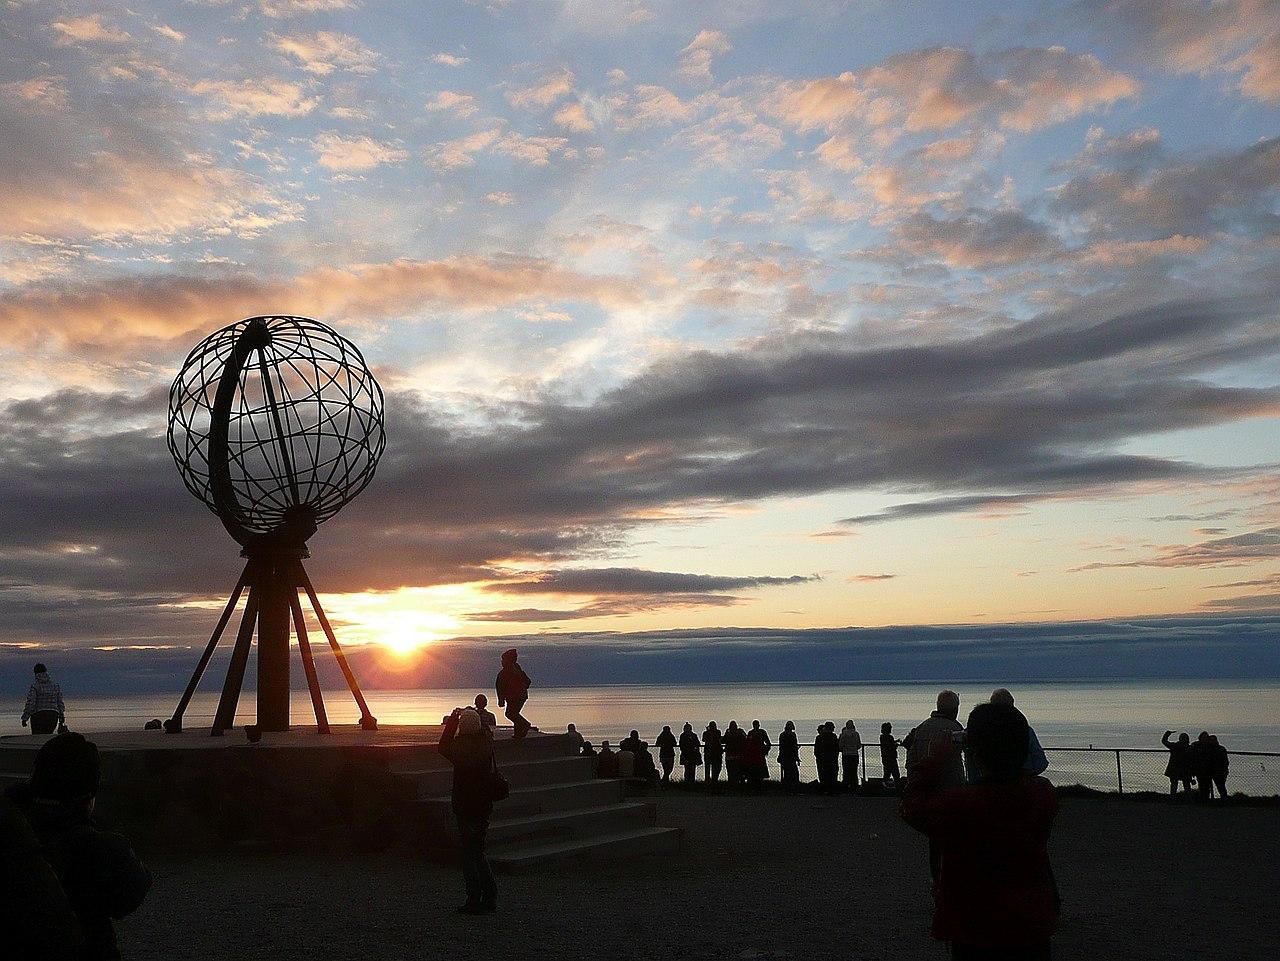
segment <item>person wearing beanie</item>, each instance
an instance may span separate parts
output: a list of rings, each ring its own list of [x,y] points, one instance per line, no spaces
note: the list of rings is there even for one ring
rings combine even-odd
[[[35,678],[28,691],[21,722],[24,727],[30,722],[32,734],[46,736],[54,733],[58,726],[65,723],[65,708],[62,693],[58,684],[51,679],[44,664],[38,662],[34,668]]]
[[[494,784],[498,779],[491,729],[484,724],[478,712],[472,707],[456,709],[446,720],[437,750],[453,765],[451,803],[459,835],[466,899],[458,910],[465,914],[482,914],[496,910],[497,889],[493,874],[485,855],[485,841],[494,802]]]
[[[521,711],[528,698],[528,691],[531,684],[530,679],[517,662],[518,650],[513,648],[504,652],[501,657],[502,667],[496,679],[495,684],[499,707],[505,707],[505,716],[512,721],[514,728],[514,738],[519,739],[525,737],[533,726],[522,716]]]
[[[101,767],[97,746],[77,733],[63,732],[50,739],[39,749],[30,781],[10,791],[11,797],[24,811],[78,919],[84,936],[83,961],[116,961],[120,958],[113,922],[137,910],[150,890],[151,876],[123,835],[101,830],[92,819],[101,779]]]

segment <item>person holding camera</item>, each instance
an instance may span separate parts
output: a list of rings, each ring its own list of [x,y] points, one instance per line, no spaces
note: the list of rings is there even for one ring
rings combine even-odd
[[[451,762],[454,770],[451,801],[460,840],[461,856],[467,899],[458,909],[463,914],[481,914],[496,911],[497,884],[485,854],[485,841],[494,802],[506,796],[506,784],[497,770],[491,732],[473,707],[455,709],[446,720],[438,747],[440,753]]]

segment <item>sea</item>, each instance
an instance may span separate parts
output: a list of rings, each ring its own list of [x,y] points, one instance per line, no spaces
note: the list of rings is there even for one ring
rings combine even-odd
[[[962,720],[972,706],[989,698],[993,683],[853,683],[821,685],[781,682],[668,686],[627,684],[583,687],[534,687],[524,714],[543,731],[563,731],[571,721],[589,740],[619,739],[635,728],[650,741],[668,723],[676,732],[688,721],[700,732],[712,718],[723,729],[731,719],[744,726],[757,719],[775,737],[787,720],[794,720],[802,742],[811,741],[817,725],[831,719],[841,728],[847,718],[854,720],[865,740],[875,740],[882,722],[889,721],[899,738],[929,713],[938,690],[947,685],[960,693]],[[1046,747],[1157,748],[1163,731],[1212,732],[1231,750],[1280,752],[1280,680],[1200,681],[1112,680],[1101,682],[1030,682],[1010,687]],[[66,692],[69,725],[84,732],[139,729],[149,719],[170,717],[178,698],[174,695],[82,695]],[[472,703],[476,690],[428,689],[424,690],[372,690],[364,692],[374,716],[386,724],[436,724],[454,707]],[[0,698],[0,735],[23,734],[19,722],[24,692],[10,691]],[[324,694],[331,723],[355,723],[359,714],[348,691],[335,689]],[[185,715],[186,728],[210,724],[216,707],[217,692],[198,693]],[[292,692],[292,718],[298,724],[314,723],[307,691]],[[252,692],[245,692],[238,723],[251,723],[254,702]]]

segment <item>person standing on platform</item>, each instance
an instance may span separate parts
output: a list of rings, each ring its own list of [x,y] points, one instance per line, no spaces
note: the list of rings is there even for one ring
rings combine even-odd
[[[784,787],[790,790],[796,789],[800,784],[799,769],[800,760],[798,739],[793,721],[787,721],[783,731],[779,737],[779,753],[778,758],[781,770],[781,782]]]
[[[702,764],[701,747],[699,740],[690,723],[685,723],[679,739],[680,757],[680,763],[684,768],[684,783],[691,785],[696,781],[696,769]]]
[[[725,732],[723,740],[726,756],[727,780],[730,785],[738,784],[745,778],[742,769],[746,743],[745,734],[738,726],[736,722],[731,720]]]
[[[939,790],[965,785],[966,780],[963,760],[959,748],[964,736],[964,729],[957,719],[959,710],[959,697],[954,691],[944,690],[937,697],[936,708],[929,717],[910,731],[902,743],[906,750],[907,784],[908,790],[913,771],[934,753],[944,754],[946,758],[937,777]],[[937,881],[941,855],[939,846],[931,838],[929,848],[930,875]]]
[[[497,885],[485,854],[485,842],[494,803],[493,794],[495,764],[492,733],[483,724],[474,708],[455,709],[446,721],[437,749],[453,766],[451,804],[458,830],[467,900],[458,909],[460,914],[481,914],[496,910]]]
[[[897,752],[899,741],[892,735],[892,724],[888,722],[883,722],[879,741],[882,765],[882,785],[887,789],[891,778],[895,791],[899,788],[901,778],[898,761]]]
[[[505,707],[505,715],[514,725],[514,738],[520,739],[526,736],[532,725],[522,716],[521,711],[528,698],[528,690],[531,685],[530,679],[517,662],[518,653],[517,649],[510,649],[502,654],[502,667],[496,679],[495,685],[499,708]]]
[[[1196,779],[1198,796],[1201,801],[1209,801],[1212,797],[1212,760],[1210,735],[1205,731],[1201,731],[1196,740],[1191,746],[1189,754],[1192,773]]]
[[[1029,737],[1028,754],[1024,767],[1025,773],[1035,776],[1042,774],[1049,768],[1049,762],[1041,744],[1033,728],[1029,726],[1028,731]],[[1014,697],[1008,689],[1001,688],[993,691],[990,697],[990,703],[999,703],[1014,706]]]
[[[834,722],[826,722],[817,729],[813,750],[817,768],[820,787],[823,793],[836,793],[838,789],[839,763],[840,750],[838,737],[835,732]]]
[[[62,693],[59,685],[51,679],[44,664],[38,662],[34,667],[35,678],[28,691],[21,722],[24,727],[30,722],[32,735],[52,735],[60,725],[65,724],[65,708]]]
[[[1209,760],[1209,773],[1220,799],[1225,800],[1228,796],[1226,788],[1226,780],[1229,770],[1229,752],[1220,744],[1216,735],[1210,735]]]
[[[704,778],[708,784],[717,784],[721,772],[724,754],[724,748],[722,735],[715,721],[710,721],[703,735],[703,741],[705,765]]]
[[[85,941],[81,961],[117,961],[120,957],[113,922],[131,914],[143,903],[153,879],[123,835],[99,829],[92,817],[102,776],[97,746],[77,733],[64,732],[48,740],[39,751],[29,783],[11,789],[10,797],[25,813],[79,921]]]
[[[1059,805],[1053,787],[1045,778],[1024,773],[1028,747],[1027,721],[1015,706],[990,702],[977,706],[969,716],[965,746],[973,783],[953,786],[954,760],[960,745],[948,738],[938,742],[936,749],[914,764],[908,776],[900,812],[906,823],[923,833],[940,852],[940,871],[934,882],[933,938],[949,942],[952,961],[1049,961],[1050,941],[1060,913],[1059,897],[1048,854],[1048,841]]]
[[[1168,729],[1162,736],[1161,743],[1169,751],[1169,759],[1164,773],[1170,782],[1170,795],[1176,795],[1180,784],[1184,794],[1190,794],[1192,789],[1191,750],[1191,743],[1187,733],[1181,733],[1176,741],[1171,740],[1174,731]]]
[[[839,736],[839,744],[841,755],[843,782],[843,787],[848,791],[856,791],[859,786],[859,774],[858,770],[861,757],[862,742],[853,720],[849,719],[846,723]]]
[[[747,740],[750,746],[751,761],[749,767],[749,778],[754,785],[758,786],[769,777],[767,758],[773,746],[772,742],[767,733],[761,726],[759,720],[753,720],[751,729],[747,734]]]
[[[669,725],[665,725],[656,739],[655,743],[659,750],[659,759],[662,769],[662,783],[669,783],[671,774],[675,763],[677,740]]]
[[[482,725],[492,732],[496,729],[496,719],[495,715],[487,710],[488,700],[486,695],[482,694],[477,694],[474,700],[475,709],[481,721]]]

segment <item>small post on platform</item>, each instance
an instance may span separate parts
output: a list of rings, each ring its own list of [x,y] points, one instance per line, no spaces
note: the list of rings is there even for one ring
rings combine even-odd
[[[1117,749],[1115,753],[1116,769],[1117,775],[1118,793],[1123,793],[1122,765],[1121,764],[1121,752]]]

